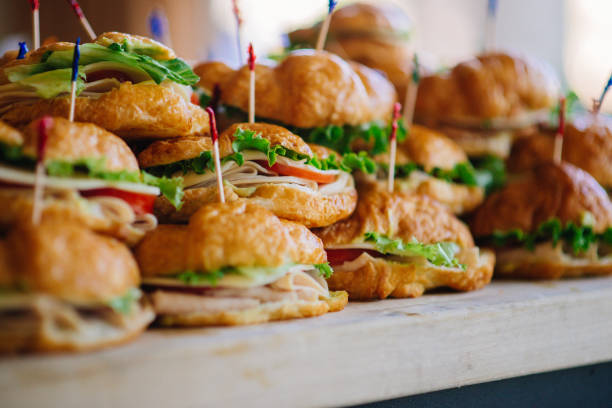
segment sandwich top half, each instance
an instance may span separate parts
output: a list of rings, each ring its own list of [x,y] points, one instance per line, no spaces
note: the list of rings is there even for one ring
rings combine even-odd
[[[203,206],[191,218],[188,225],[162,225],[148,234],[135,250],[145,286],[150,293],[155,309],[165,323],[184,325],[215,324],[240,324],[321,314],[331,310],[341,309],[346,302],[346,296],[330,294],[325,280],[331,273],[321,241],[303,225],[280,219],[267,210],[246,200],[238,200],[227,204],[214,203]]]
[[[503,175],[490,168],[475,168],[472,164],[463,150],[453,140],[434,130],[418,125],[413,125],[402,141],[397,144],[397,148],[394,183],[396,191],[409,192],[426,195],[445,205],[455,214],[462,214],[474,210],[484,199],[485,190],[491,190],[503,183]],[[381,189],[388,189],[387,183],[389,171],[389,153],[381,153],[373,157],[377,164],[377,172],[371,176],[360,172],[357,178],[358,182],[372,184]],[[359,150],[363,142],[355,143],[354,147]]]
[[[328,225],[350,215],[356,204],[357,196],[351,171],[358,170],[371,173],[375,171],[375,163],[364,154],[351,153],[343,156],[321,146],[309,145],[298,136],[279,126],[261,123],[242,123],[232,125],[220,135],[219,145],[226,200],[246,198],[267,208],[280,217],[299,222],[309,227]],[[217,200],[217,187],[212,152],[212,140],[208,138],[179,138],[154,143],[138,155],[140,164],[147,172],[159,176],[179,176],[184,179],[185,193],[184,206],[178,211],[161,198],[154,208],[162,220],[185,222],[203,204]]]
[[[533,126],[548,119],[551,109],[557,105],[559,90],[559,82],[551,68],[544,63],[521,55],[501,53],[490,53],[481,55],[458,64],[451,69],[438,73],[423,76],[420,81],[415,110],[415,118],[417,122],[440,128],[445,133],[456,140],[470,156],[480,156],[490,154],[507,158],[513,139],[522,132],[533,130]]]
[[[46,175],[44,179],[43,217],[60,214],[67,219],[77,220],[95,230],[105,232],[131,243],[136,242],[146,230],[155,228],[157,222],[153,214],[153,204],[157,196],[163,194],[173,205],[180,206],[182,197],[182,180],[178,178],[157,177],[140,171],[136,158],[125,142],[118,137],[93,124],[72,122],[60,117],[45,117],[48,124],[44,163]],[[36,179],[35,172],[40,120],[36,120],[25,127],[22,133],[0,121],[0,204],[2,208],[0,220],[3,225],[23,222],[31,217],[33,202],[33,189]]]
[[[361,3],[357,2],[337,9],[332,15],[327,39],[325,43],[325,49],[342,57],[384,72],[395,87],[400,96],[405,95],[406,89],[412,70],[412,51],[410,45],[413,28],[413,24],[402,8],[389,3],[377,4]],[[315,47],[321,26],[320,22],[311,27],[297,30],[287,33],[291,49]]]
[[[459,290],[473,290],[486,285],[491,279],[495,257],[490,251],[481,251],[475,246],[469,229],[442,205],[424,195],[397,192],[391,193],[383,190],[367,187],[359,190],[360,199],[355,212],[347,219],[328,227],[316,230],[316,234],[322,239],[330,262],[334,269],[334,273],[328,282],[332,289],[347,291],[352,299],[365,299],[393,297],[409,297],[420,296],[425,290],[446,286]]]
[[[175,56],[172,50],[148,38],[115,32],[102,34],[92,42],[80,45],[79,73],[77,80],[77,91],[78,97],[75,109],[75,120],[94,123],[125,138],[161,138],[188,135],[208,134],[208,116],[200,107],[192,103],[192,86],[199,79],[185,62]],[[21,126],[45,114],[67,117],[69,109],[73,52],[75,43],[57,42],[28,53],[24,59],[11,61],[0,68],[0,118],[10,124]]]
[[[566,124],[564,131],[562,156],[563,160],[585,170],[590,174],[610,193],[612,189],[612,118],[605,115],[588,113],[575,118],[570,122]],[[553,159],[555,131],[543,128],[531,137],[522,138],[516,141],[513,146],[511,155],[508,161],[508,170],[514,172],[520,172],[529,170]]]
[[[551,278],[612,273],[612,204],[606,192],[591,175],[569,163],[556,164],[550,161],[541,164],[489,197],[474,215],[471,225],[473,233],[482,244],[493,246],[498,254],[497,273],[508,276],[532,278]]]
[[[382,73],[359,64],[346,61],[331,53],[305,49],[292,52],[279,63],[275,65],[256,64],[256,114],[259,120],[281,125],[302,137],[307,141],[327,146],[340,153],[348,152],[351,140],[357,137],[376,140],[385,146],[388,139],[387,124],[391,117],[396,96],[394,88]],[[207,105],[217,86],[220,109],[226,122],[233,123],[246,121],[249,93],[249,70],[247,65],[235,70],[219,62],[204,62],[193,69],[201,78],[198,84],[204,94],[201,100]]]

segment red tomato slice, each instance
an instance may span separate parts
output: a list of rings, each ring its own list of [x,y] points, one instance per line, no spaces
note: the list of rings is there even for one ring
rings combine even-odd
[[[111,188],[100,188],[98,189],[83,190],[79,192],[83,197],[105,196],[109,196],[119,198],[127,202],[132,208],[137,215],[148,214],[153,213],[153,207],[156,196],[147,194],[137,193]]]
[[[92,82],[103,79],[110,78],[114,78],[121,82],[131,81],[131,78],[126,74],[120,71],[110,70],[100,70],[102,71],[97,71],[87,74],[86,78],[87,82]]]
[[[325,174],[317,172],[302,168],[294,167],[279,163],[275,163],[274,165],[270,167],[267,162],[258,161],[258,163],[264,167],[281,175],[290,176],[312,180],[318,183],[323,184],[334,182],[337,176],[333,174]]]
[[[349,262],[354,260],[360,256],[365,252],[375,257],[381,257],[384,255],[374,250],[356,249],[352,249],[326,249],[327,256],[329,263],[333,266],[341,265],[346,262]]]
[[[193,92],[191,95],[191,103],[199,106],[200,105],[200,101],[198,96],[196,92]]]

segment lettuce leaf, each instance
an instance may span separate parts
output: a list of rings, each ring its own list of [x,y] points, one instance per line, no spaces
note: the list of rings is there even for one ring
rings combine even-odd
[[[315,264],[313,265],[317,270],[320,276],[326,279],[328,279],[332,276],[333,272],[333,270],[329,264],[328,261],[327,263]]]
[[[244,287],[245,282],[247,286],[255,286],[267,284],[285,275],[290,268],[295,265],[291,264],[285,264],[277,267],[244,267],[226,266],[215,270],[207,271],[196,271],[190,270],[184,271],[170,277],[174,278],[179,280],[187,285],[206,285],[215,286],[219,284],[236,287],[237,279],[240,287]]]
[[[255,150],[266,154],[269,166],[275,165],[278,155],[297,161],[302,161],[320,170],[341,170],[347,172],[358,170],[368,173],[374,173],[376,169],[376,164],[365,152],[345,154],[340,160],[333,154],[324,159],[309,156],[287,149],[280,145],[272,146],[269,140],[263,138],[259,135],[252,131],[238,128],[235,134],[235,139],[232,145],[234,153],[220,159],[222,165],[230,161],[236,162],[240,167],[244,162],[242,151]],[[173,174],[193,172],[197,174],[202,174],[208,171],[214,171],[214,163],[211,151],[204,151],[197,157],[162,165],[154,166],[147,168],[148,172],[157,176],[171,177]]]
[[[389,254],[403,256],[417,256],[426,258],[429,262],[437,266],[453,267],[454,268],[459,267],[466,268],[455,258],[455,254],[459,251],[459,247],[456,243],[448,242],[441,242],[433,244],[424,244],[419,242],[415,239],[411,242],[404,242],[398,239],[394,240],[389,238],[385,235],[374,232],[367,232],[364,236],[365,242],[370,242],[374,243],[376,250],[384,254]]]
[[[115,312],[126,315],[130,313],[134,304],[139,301],[142,296],[142,292],[137,288],[131,288],[125,295],[112,299],[108,302],[108,306],[112,308]]]
[[[171,177],[175,174],[186,174],[190,172],[193,172],[197,174],[203,174],[208,171],[215,172],[213,156],[211,151],[204,151],[197,157],[183,160],[167,164],[154,166],[147,168],[146,171],[153,175],[160,176]],[[232,160],[240,166],[244,163],[244,159],[242,153],[234,153],[220,159],[221,165],[222,165]]]
[[[351,152],[339,159],[333,154],[324,159],[313,157],[290,150],[280,145],[276,145],[272,146],[270,141],[250,130],[238,128],[234,136],[235,140],[232,144],[233,150],[237,152],[248,150],[256,150],[266,154],[268,161],[268,165],[271,166],[275,164],[278,156],[282,156],[297,161],[305,161],[305,164],[310,165],[320,170],[328,170],[335,169],[350,172],[354,170],[360,170],[369,173],[374,173],[376,169],[376,165],[372,159],[364,152],[357,154]]]
[[[576,113],[580,111],[584,111],[584,108],[581,104],[578,96],[573,90],[569,90],[566,95],[565,113],[566,121],[572,118]],[[549,123],[550,126],[556,128],[558,124],[560,108],[560,101],[555,106],[551,108],[550,112]]]
[[[572,248],[574,254],[579,254],[589,249],[590,245],[598,241],[604,242],[612,246],[612,226],[600,234],[595,234],[590,225],[584,225],[580,226],[570,221],[564,225],[558,218],[552,218],[539,225],[535,231],[531,232],[526,232],[519,229],[514,229],[506,231],[495,231],[491,236],[482,238],[483,242],[489,242],[498,247],[513,245],[521,246],[533,251],[537,243],[547,241],[551,241],[554,248],[559,242],[563,242],[567,245]]]
[[[472,159],[473,166],[475,170],[475,176],[477,185],[484,187],[487,194],[489,194],[503,187],[506,183],[507,178],[505,161],[498,157],[491,155],[487,155],[479,158]]]
[[[237,272],[237,269],[232,267],[226,267],[220,269],[208,272],[204,272],[186,271],[180,273],[174,276],[175,278],[188,285],[198,285],[203,283],[208,284],[215,286],[222,277],[227,273]]]
[[[17,83],[25,86],[29,86],[34,88],[38,96],[46,99],[51,98],[63,93],[70,93],[71,89],[71,80],[72,68],[64,68],[35,74],[18,80]],[[79,95],[85,87],[84,79],[85,75],[80,71],[77,78],[76,94]]]
[[[167,79],[183,85],[194,85],[199,81],[199,77],[194,73],[187,63],[180,59],[175,59],[166,61],[152,59],[150,56],[127,51],[127,46],[113,42],[107,47],[93,43],[88,43],[80,46],[80,66],[105,61],[111,61],[145,71],[156,83],[160,83]],[[5,69],[6,74],[11,82],[21,81],[35,74],[70,68],[72,63],[73,50],[52,51],[43,62],[37,64],[16,66]]]
[[[171,204],[178,210],[182,207],[184,194],[183,187],[183,179],[180,177],[156,177],[142,170],[142,182],[148,185],[158,187],[162,196],[166,197]]]
[[[325,146],[341,154],[349,153],[354,151],[353,144],[356,140],[361,140],[373,146],[368,151],[369,155],[374,155],[387,152],[389,147],[389,136],[391,132],[391,126],[380,121],[375,121],[356,126],[346,125],[343,126],[333,125],[308,129],[292,127],[288,127],[292,132],[301,136],[305,141]],[[398,123],[397,139],[399,143],[406,138],[407,132],[402,119]]]

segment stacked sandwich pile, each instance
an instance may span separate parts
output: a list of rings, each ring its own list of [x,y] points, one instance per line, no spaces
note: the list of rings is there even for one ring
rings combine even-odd
[[[405,35],[410,25],[386,9],[356,4],[340,10],[332,19],[329,51],[293,50],[275,64],[256,64],[235,69],[210,60],[192,68],[162,44],[144,37],[112,32],[81,45],[76,87],[78,97],[70,101],[73,43],[57,42],[32,51],[21,58],[6,54],[0,70],[0,351],[87,350],[130,340],[152,323],[168,326],[240,325],[320,315],[342,310],[349,300],[415,297],[440,286],[466,292],[486,286],[495,272],[508,277],[544,278],[612,273],[612,204],[603,185],[610,188],[611,125],[602,115],[588,114],[567,125],[564,161],[552,161],[553,140],[543,125],[556,105],[559,90],[556,78],[544,65],[521,56],[498,53],[481,55],[443,72],[423,75],[417,92],[414,117],[419,124],[391,123],[395,105],[410,84],[412,66]],[[295,42],[312,42],[312,29],[292,33]],[[374,56],[388,48],[403,57],[384,59]],[[257,117],[249,121],[250,100],[255,96]],[[506,177],[504,160],[510,155],[509,166],[518,175]],[[73,101],[75,121],[67,120]]]

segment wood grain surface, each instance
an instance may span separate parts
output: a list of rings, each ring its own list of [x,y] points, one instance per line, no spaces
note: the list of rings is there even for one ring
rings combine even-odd
[[[90,354],[13,357],[0,359],[0,398],[2,407],[157,407],[246,406],[287,407],[338,406],[392,398],[493,380],[612,360],[612,277],[539,283],[515,282],[495,282],[483,290],[469,293],[437,293],[419,298],[350,304],[345,311],[317,318],[238,328],[180,330],[154,329],[127,346]]]

